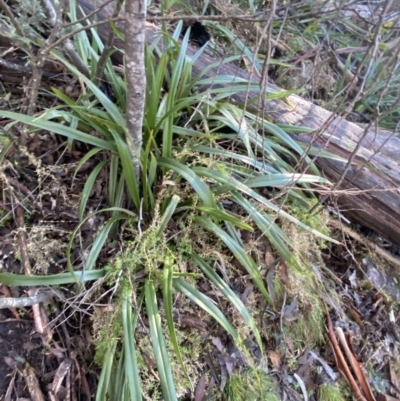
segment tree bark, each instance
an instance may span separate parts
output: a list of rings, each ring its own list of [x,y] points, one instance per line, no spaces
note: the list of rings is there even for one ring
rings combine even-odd
[[[145,0],[126,0],[125,5],[125,13],[128,29],[125,30],[125,75],[127,83],[127,92],[126,121],[128,134],[126,140],[132,159],[138,183],[140,180],[140,155],[142,144],[142,131],[144,110],[146,83],[146,76],[144,59],[145,35],[145,26],[146,10],[147,4]]]

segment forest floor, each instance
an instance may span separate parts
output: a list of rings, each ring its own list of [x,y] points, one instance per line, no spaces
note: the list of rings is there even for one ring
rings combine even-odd
[[[384,248],[396,258],[400,258],[400,250],[363,226],[361,222],[351,222],[326,209],[319,216],[306,218],[319,229],[329,234],[337,243],[319,240],[290,223],[282,223],[282,228],[292,240],[298,255],[307,255],[309,263],[307,272],[300,272],[283,261],[266,241],[258,241],[259,233],[242,237],[243,242],[264,259],[266,270],[265,279],[274,306],[267,306],[257,300],[254,287],[247,276],[235,283],[237,295],[249,308],[262,328],[268,382],[264,383],[267,400],[277,399],[279,393],[291,400],[347,400],[360,393],[367,401],[400,400],[400,270],[377,255],[368,244]],[[50,131],[40,131],[30,135],[23,147],[4,140],[0,157],[0,179],[3,195],[0,201],[0,272],[22,274],[27,258],[33,275],[42,276],[68,272],[67,249],[80,221],[79,210],[81,197],[90,174],[103,157],[101,153],[81,163],[92,147],[76,140],[71,148],[68,140]],[[25,287],[1,284],[2,297],[15,299],[34,294],[39,289],[51,292],[39,311],[46,328],[39,332],[33,306],[0,309],[0,359],[6,363],[0,363],[0,400],[41,400],[41,392],[49,399],[93,399],[101,369],[95,361],[96,333],[111,305],[101,302],[102,294],[109,291],[108,283],[100,280],[78,295],[73,285]],[[180,399],[201,399],[258,400],[257,392],[252,390],[255,378],[236,366],[247,366],[236,346],[204,315],[196,309],[189,310],[177,300],[177,323],[194,356],[190,370],[199,372],[193,375],[198,381]],[[291,89],[303,89],[300,94],[327,108],[335,106],[331,96],[338,78],[324,60],[319,63],[309,37],[297,37],[296,30],[304,27],[294,25],[292,31],[285,30],[275,55],[277,63],[269,72],[279,85]],[[50,77],[44,77],[40,91],[40,108],[44,110],[56,104],[48,89],[54,87],[74,98],[84,96],[80,82],[72,78],[66,70],[59,66],[59,71],[48,71]],[[26,72],[4,74],[0,96],[0,110],[23,111]],[[85,244],[92,244],[105,222],[103,214],[98,214],[84,223],[74,241],[70,258],[76,268],[85,264]],[[126,242],[131,239],[131,228],[126,226],[102,248],[96,265],[101,267],[116,263]],[[96,177],[86,205],[87,211],[94,211],[107,204],[107,174],[102,170]],[[157,382],[154,360],[143,347],[145,377]],[[364,122],[370,106],[351,111],[350,120]],[[24,65],[24,53],[11,51],[7,62]],[[262,360],[258,346],[250,339],[247,346],[256,359]],[[17,138],[19,127],[15,125],[9,129]],[[209,295],[213,291],[204,280],[202,284]],[[240,268],[231,262],[226,273]],[[1,131],[11,120],[1,119]],[[292,210],[297,217],[304,217],[303,211]],[[391,127],[393,115],[383,126]],[[169,227],[172,234],[179,231],[177,227]],[[337,337],[341,347],[334,346]],[[215,290],[215,300],[221,295]],[[235,315],[227,309],[233,320]]]

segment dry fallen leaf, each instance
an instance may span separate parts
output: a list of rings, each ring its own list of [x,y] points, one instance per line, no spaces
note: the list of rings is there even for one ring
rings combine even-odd
[[[289,276],[287,271],[287,267],[285,263],[283,262],[281,262],[279,266],[279,271],[282,282],[285,286],[286,288],[290,288]]]
[[[280,371],[282,364],[281,356],[279,352],[275,351],[270,351],[269,353],[269,357],[273,366],[275,370]]]
[[[211,337],[211,340],[214,345],[218,350],[218,351],[223,352],[224,350],[224,348],[221,341],[219,337]]]
[[[243,57],[243,61],[247,69],[250,73],[252,75],[256,77],[261,78],[261,77],[253,67],[252,63],[247,59],[249,58]]]
[[[363,370],[354,353],[349,333],[346,333],[345,338],[345,342],[346,344],[341,343],[345,350],[346,355],[353,369],[353,371],[357,379],[361,386],[363,392],[368,401],[376,401],[365,375]],[[341,333],[344,332],[339,328],[338,328]],[[345,344],[347,347],[345,349]]]
[[[203,373],[200,378],[197,384],[194,397],[194,401],[201,401],[204,399],[205,391],[205,374]]]

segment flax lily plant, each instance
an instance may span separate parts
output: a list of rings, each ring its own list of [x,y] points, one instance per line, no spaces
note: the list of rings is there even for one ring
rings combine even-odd
[[[190,383],[190,375],[186,369],[174,320],[174,300],[179,293],[218,322],[241,351],[248,355],[242,335],[209,295],[203,293],[197,282],[207,280],[239,314],[248,327],[259,348],[263,350],[262,338],[253,316],[237,294],[213,267],[214,260],[201,243],[190,243],[193,233],[206,231],[227,257],[236,260],[266,303],[272,302],[259,263],[252,255],[241,233],[259,231],[286,262],[302,269],[301,265],[292,252],[294,245],[277,223],[277,219],[287,219],[319,237],[330,239],[300,221],[269,196],[284,190],[287,198],[307,205],[309,199],[301,189],[316,183],[329,184],[318,172],[301,148],[284,129],[228,101],[230,94],[245,90],[260,91],[256,84],[224,76],[213,78],[215,86],[233,81],[227,90],[210,88],[210,81],[200,76],[192,77],[192,64],[204,49],[192,58],[186,55],[189,31],[179,45],[180,24],[172,36],[164,35],[164,51],[155,43],[146,50],[147,84],[140,184],[136,179],[130,155],[125,143],[125,103],[126,89],[123,78],[116,73],[109,59],[104,75],[114,96],[113,100],[55,50],[51,55],[64,65],[86,88],[85,95],[73,100],[54,87],[53,92],[60,105],[32,117],[0,110],[0,116],[28,125],[33,130],[49,131],[67,138],[71,148],[78,141],[87,144],[89,149],[77,166],[75,175],[89,159],[102,159],[90,173],[82,190],[79,208],[79,223],[71,236],[67,254],[69,271],[54,276],[30,277],[1,273],[0,281],[11,285],[30,286],[43,279],[49,285],[76,283],[77,292],[83,290],[85,281],[106,278],[108,287],[113,288],[115,311],[107,328],[99,335],[98,360],[102,367],[95,400],[141,400],[143,395],[143,359],[137,345],[137,333],[140,316],[146,316],[146,329],[150,339],[159,379],[159,389],[164,400],[177,400],[179,395],[171,358],[171,352]],[[102,214],[107,219],[88,248],[83,271],[76,269],[71,257],[71,250],[84,223],[96,214]],[[108,266],[99,266],[98,259],[104,247],[126,226],[135,227],[128,247],[121,252],[119,262],[110,260]],[[95,182],[101,172],[106,172],[108,203],[106,208],[88,214],[88,201]],[[83,58],[91,57],[93,70],[102,44],[96,34],[90,41],[86,35],[81,35],[79,49]],[[296,174],[288,162],[303,157],[313,174]],[[286,93],[267,92],[265,96],[278,97]],[[251,361],[253,368],[257,369],[257,361]],[[104,346],[104,335],[108,340]]]

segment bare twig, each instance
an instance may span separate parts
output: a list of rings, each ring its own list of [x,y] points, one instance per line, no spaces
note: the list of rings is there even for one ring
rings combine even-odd
[[[0,66],[2,66],[13,70],[18,71],[22,73],[30,73],[32,69],[27,66],[12,62],[8,60],[4,60],[3,58],[0,58]]]
[[[350,227],[342,224],[336,220],[330,218],[329,224],[337,229],[342,231],[342,233],[351,237],[358,242],[364,245],[373,252],[375,253],[390,264],[400,270],[400,258],[396,257],[390,252],[384,249],[378,245],[357,233]]]
[[[38,378],[37,377],[34,368],[30,366],[27,362],[24,370],[23,373],[30,397],[33,401],[45,401],[45,398],[41,390]]]
[[[3,293],[7,298],[11,298],[11,294],[8,287],[6,285],[2,284],[0,287],[1,288]],[[11,312],[14,316],[15,318],[19,320],[20,318],[20,317],[16,308],[11,306],[9,308]],[[1,300],[5,298],[0,298],[0,302],[1,304]]]
[[[57,14],[52,3],[48,0],[40,0],[42,7],[43,8],[48,19],[50,26],[55,26],[57,22]]]
[[[34,305],[35,304],[43,302],[53,295],[55,294],[50,291],[45,291],[47,292],[42,292],[30,297],[12,298],[0,298],[0,309],[13,308],[20,308]]]
[[[351,111],[356,103],[363,95],[364,86],[365,86],[369,71],[372,67],[373,58],[379,46],[379,42],[378,39],[386,11],[390,6],[392,0],[386,0],[385,7],[380,19],[380,23],[375,32],[374,38],[370,47],[372,50],[373,55],[364,77],[361,81],[358,92],[348,106],[343,116],[344,119]],[[367,135],[372,124],[372,121],[365,129],[361,137],[349,157],[346,165],[341,175],[332,188],[333,191],[340,186],[345,178],[357,155],[358,151]],[[367,51],[365,55],[360,63],[354,75],[354,80],[357,79],[363,65],[369,54]],[[315,210],[328,199],[329,195],[326,195],[319,200],[309,211],[311,213]],[[353,83],[352,81],[349,85],[350,89]],[[334,115],[330,116],[334,118]],[[323,209],[320,208],[319,211]]]
[[[270,13],[262,12],[251,15],[225,16],[215,15],[202,16],[198,15],[164,16],[147,16],[145,20],[154,22],[159,21],[166,21],[173,22],[182,20],[187,21],[219,21],[223,22],[228,21],[234,21],[257,22],[267,22],[270,18]]]
[[[0,7],[8,18],[9,18],[16,31],[16,32],[21,38],[24,37],[24,33],[18,22],[15,18],[14,15],[8,6],[4,1],[5,0],[0,0]]]

